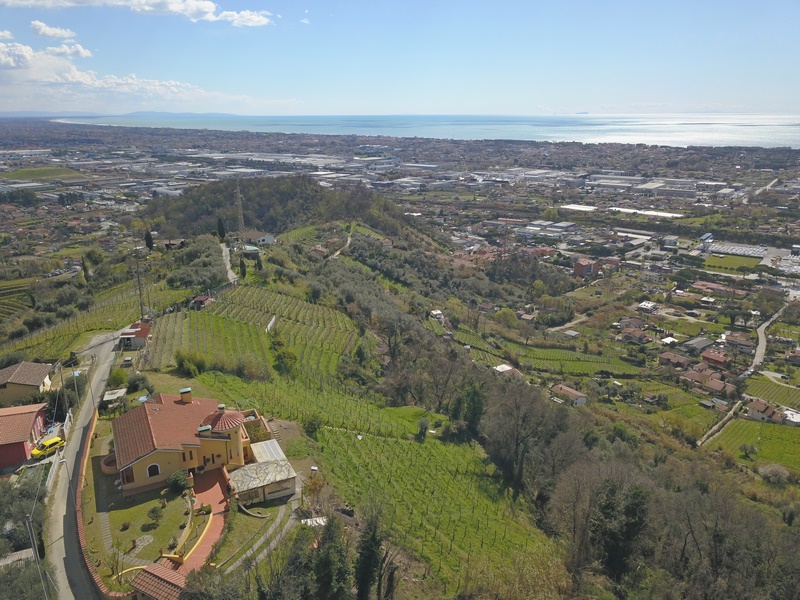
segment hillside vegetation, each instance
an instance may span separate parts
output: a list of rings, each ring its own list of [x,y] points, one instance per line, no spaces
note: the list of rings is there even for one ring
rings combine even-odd
[[[624,343],[611,325],[649,295],[633,277],[621,272],[585,287],[569,274],[569,257],[539,258],[514,251],[482,266],[454,260],[440,235],[405,218],[398,207],[364,188],[331,192],[304,178],[240,181],[246,226],[279,234],[279,243],[261,250],[257,259],[234,256],[240,283],[214,295],[214,303],[199,311],[173,299],[178,289],[189,296],[219,264],[208,262],[219,241],[206,236],[191,242],[192,251],[151,252],[146,262],[155,316],[152,340],[142,358],[141,368],[175,384],[193,386],[231,406],[254,407],[268,417],[300,423],[306,435],[292,449],[318,467],[321,489],[307,488],[307,504],[330,516],[354,509],[346,534],[337,517],[319,534],[317,555],[310,555],[310,534],[299,526],[270,559],[252,567],[253,578],[204,571],[189,580],[190,597],[211,599],[324,597],[371,598],[379,585],[384,598],[605,598],[795,599],[800,578],[796,460],[781,461],[781,450],[795,451],[791,428],[776,433],[765,425],[736,422],[707,449],[696,442],[720,416],[697,405],[699,395],[673,371],[659,364],[660,347]],[[186,236],[216,232],[219,219],[232,226],[237,183],[225,182],[189,190],[180,198],[156,198],[147,215]],[[134,286],[120,281],[78,316],[89,329],[121,321],[137,304]],[[364,572],[365,542],[373,533],[385,562],[368,586]],[[550,395],[557,382],[583,390],[590,402],[578,407]],[[761,444],[764,462],[744,471],[740,443]],[[765,292],[751,297],[765,315],[783,301]],[[688,324],[663,318],[652,325],[678,330]],[[690,322],[693,328],[725,329],[722,323]],[[17,346],[33,351],[36,333]],[[530,309],[526,323],[515,312]],[[55,345],[59,335],[41,339]],[[492,368],[506,363],[505,375]]]

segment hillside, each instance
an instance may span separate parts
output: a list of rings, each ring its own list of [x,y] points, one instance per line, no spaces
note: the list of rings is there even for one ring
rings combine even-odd
[[[302,429],[284,445],[308,481],[315,465],[318,489],[305,490],[308,514],[356,515],[346,522],[352,560],[372,514],[379,514],[386,564],[380,582],[397,575],[394,599],[410,598],[794,598],[800,572],[795,429],[737,420],[707,449],[696,442],[722,415],[699,405],[706,396],[659,359],[664,348],[654,342],[628,342],[637,318],[649,333],[668,332],[681,338],[722,333],[736,322],[733,306],[704,320],[673,316],[679,305],[634,274],[619,271],[587,284],[573,277],[567,256],[537,256],[520,249],[485,263],[458,258],[440,234],[405,218],[397,207],[368,190],[330,191],[301,178],[242,181],[245,224],[278,234],[278,242],[252,257],[233,253],[240,283],[213,294],[214,301],[202,310],[190,310],[185,300],[200,286],[220,284],[217,240],[202,235],[182,251],[151,251],[143,262],[155,316],[151,341],[136,363],[162,393],[188,386],[231,407],[254,408],[274,421],[281,436]],[[138,298],[131,280],[97,293],[95,301],[73,319],[4,348],[63,355],[84,331],[124,325],[137,310]],[[191,190],[178,199],[155,198],[146,217],[185,234],[216,231],[218,217],[233,224],[235,183],[225,182]],[[269,581],[273,598],[291,598],[290,590],[315,576],[293,562],[305,534],[297,526],[270,559],[252,567],[257,581]],[[255,598],[253,587],[237,574],[192,582],[205,598]],[[764,290],[746,300],[769,315],[783,302]],[[668,310],[652,316],[636,312],[638,302],[655,299]],[[760,457],[738,456],[739,443],[762,444]],[[579,390],[585,402],[564,401],[559,385]],[[233,522],[229,540],[250,540]],[[89,276],[105,274],[109,260],[100,260]],[[734,400],[741,391],[731,384],[724,398]],[[767,382],[754,378],[751,389],[767,388]],[[758,477],[759,470],[782,477]]]

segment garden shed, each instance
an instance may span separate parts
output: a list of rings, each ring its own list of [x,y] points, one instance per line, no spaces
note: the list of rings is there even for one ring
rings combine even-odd
[[[281,449],[277,441],[272,440],[251,444],[251,452],[257,462],[248,464],[230,472],[231,483],[240,503],[245,505],[287,497],[294,495],[296,487],[296,473]]]

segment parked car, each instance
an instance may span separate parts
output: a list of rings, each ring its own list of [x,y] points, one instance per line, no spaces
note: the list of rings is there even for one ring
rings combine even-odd
[[[54,437],[43,441],[38,444],[31,453],[31,457],[35,459],[40,459],[50,455],[56,452],[58,448],[64,447],[65,441],[59,437]]]
[[[128,356],[123,359],[122,364],[123,367],[131,367],[133,364],[133,357]]]

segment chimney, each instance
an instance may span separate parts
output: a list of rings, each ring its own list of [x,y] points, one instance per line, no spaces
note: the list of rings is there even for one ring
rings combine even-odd
[[[188,404],[192,402],[192,390],[189,386],[179,391],[180,395],[180,402],[184,404]]]
[[[226,409],[226,405],[224,404],[219,404],[217,408],[218,408],[218,412],[221,414],[224,414]]]

